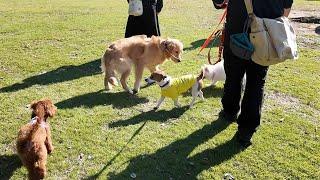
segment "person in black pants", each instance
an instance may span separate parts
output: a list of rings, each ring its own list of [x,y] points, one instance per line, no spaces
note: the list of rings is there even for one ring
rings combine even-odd
[[[129,37],[136,35],[141,35],[143,34],[147,36],[147,37],[151,37],[152,35],[159,36],[161,35],[158,20],[158,14],[161,10],[163,6],[163,1],[161,0],[157,0],[156,7],[156,17],[155,16],[154,18],[154,12],[152,6],[153,5],[155,4],[155,0],[142,0],[143,6],[143,14],[140,16],[135,16],[129,15],[126,27],[125,36],[126,38]],[[155,18],[156,18],[157,22],[155,22]],[[158,33],[157,31],[158,28]]]
[[[242,33],[245,22],[248,17],[244,0],[212,0],[216,8],[219,9],[227,7],[227,14],[225,28],[225,36],[223,58],[224,56],[224,66],[226,74],[226,80],[224,86],[224,91],[222,99],[223,110],[222,112],[226,120],[231,121],[237,120],[238,128],[236,135],[238,141],[242,146],[247,147],[252,144],[251,139],[256,130],[260,124],[262,103],[263,103],[264,89],[268,68],[268,67],[259,65],[250,60],[250,61],[236,57],[231,51],[230,46],[229,48],[230,35],[240,33]],[[283,15],[288,16],[293,2],[293,0],[252,0],[253,8],[255,15],[262,18],[276,18]],[[244,74],[246,74],[246,84],[243,97],[241,102],[241,87]]]

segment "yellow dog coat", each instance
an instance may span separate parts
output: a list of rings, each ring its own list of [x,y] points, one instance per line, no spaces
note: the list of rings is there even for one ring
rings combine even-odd
[[[180,94],[187,91],[187,90],[191,88],[196,81],[196,78],[198,78],[194,75],[186,75],[179,78],[175,78],[171,80],[170,86],[166,87],[161,89],[161,95],[165,97],[168,97],[173,99],[177,99]]]

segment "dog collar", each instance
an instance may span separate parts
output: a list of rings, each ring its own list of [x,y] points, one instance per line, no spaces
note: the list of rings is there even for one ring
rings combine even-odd
[[[39,117],[36,116],[32,118],[29,123],[32,125],[36,123],[37,122],[37,118]]]
[[[166,87],[170,82],[171,78],[169,76],[167,77],[163,80],[160,82],[159,81],[159,86],[162,88]]]
[[[36,124],[38,117],[36,116],[32,118],[29,123],[32,125]],[[40,123],[40,127],[45,128],[47,127],[46,121],[45,123],[44,121]]]
[[[166,47],[165,51],[166,49],[166,52],[170,54],[170,57],[174,57],[173,58],[180,61],[180,58],[175,56],[176,55],[173,55]]]

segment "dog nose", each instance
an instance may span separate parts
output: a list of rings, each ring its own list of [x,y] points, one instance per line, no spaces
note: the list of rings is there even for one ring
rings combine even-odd
[[[178,62],[181,62],[180,58],[179,60],[178,58]]]

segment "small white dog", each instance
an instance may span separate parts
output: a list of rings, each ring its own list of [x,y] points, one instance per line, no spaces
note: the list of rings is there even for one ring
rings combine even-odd
[[[213,86],[219,81],[224,81],[226,80],[226,76],[224,66],[224,60],[221,61],[213,65],[205,65],[202,67],[204,74],[204,78],[209,80],[213,83],[210,84]],[[242,86],[242,90],[244,90],[245,85],[246,81],[246,75],[245,73],[243,80]]]
[[[204,78],[209,80],[212,81],[211,85],[215,85],[218,81],[224,81],[226,80],[226,76],[223,63],[225,62],[223,60],[213,65],[205,65],[202,67],[204,74]]]

